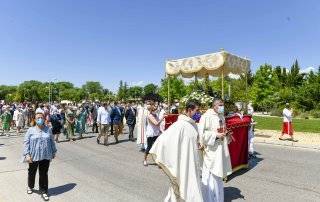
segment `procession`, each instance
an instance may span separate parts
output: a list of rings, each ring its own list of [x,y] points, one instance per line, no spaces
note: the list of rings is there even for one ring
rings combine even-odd
[[[320,66],[318,53],[320,30],[318,22],[320,3],[315,0],[306,2],[290,1],[229,2],[225,1],[145,1],[33,1],[23,2],[4,0],[1,5],[0,22],[3,31],[0,35],[1,48],[0,53],[0,202],[58,201],[65,202],[151,202],[193,202],[270,201],[283,202],[320,201]]]
[[[145,152],[143,166],[148,166],[147,155],[151,153],[160,168],[175,178],[179,178],[181,182],[172,182],[176,187],[171,187],[165,201],[176,201],[180,199],[187,201],[224,201],[223,186],[222,179],[232,173],[231,163],[227,145],[231,138],[225,133],[223,100],[217,98],[212,104],[212,108],[207,111],[199,121],[199,133],[196,129],[197,124],[193,117],[199,110],[199,103],[191,100],[187,102],[186,106],[179,116],[177,121],[166,132],[165,121],[166,115],[172,113],[173,109],[179,110],[176,105],[169,107],[164,103],[159,103],[154,100],[147,100],[143,103],[100,103],[96,101],[92,103],[81,102],[81,104],[73,105],[41,103],[37,106],[29,104],[19,104],[3,105],[1,117],[2,123],[2,135],[10,136],[9,130],[16,130],[16,134],[20,136],[23,129],[28,129],[24,138],[24,144],[23,161],[29,162],[28,185],[27,193],[32,194],[34,190],[36,170],[39,164],[40,181],[39,187],[45,201],[49,200],[48,191],[48,161],[55,157],[57,150],[55,145],[61,141],[80,141],[87,134],[89,129],[94,133],[98,133],[97,144],[103,143],[103,145],[108,146],[109,140],[119,143],[118,136],[123,134],[124,123],[129,127],[128,140],[136,142],[140,151]],[[207,152],[209,156],[204,156],[204,167],[200,169],[200,159],[196,154],[203,149]],[[41,135],[37,135],[37,127],[48,135],[45,140],[47,146],[44,148],[39,145],[43,141]],[[223,148],[220,154],[211,148],[216,145]],[[176,174],[189,172],[187,179],[183,179]],[[212,156],[219,155],[222,161],[215,160]],[[189,151],[191,156],[181,156]],[[171,173],[171,169],[180,171],[177,173]],[[177,150],[178,145],[182,146],[181,150]],[[201,189],[206,198],[202,198]],[[202,186],[199,182],[202,175]],[[185,164],[178,167],[181,162]],[[203,170],[201,176],[199,169]],[[196,141],[199,136],[201,141]],[[253,157],[254,151],[250,150]],[[42,164],[47,164],[44,169]],[[210,174],[211,170],[216,174]],[[109,136],[115,137],[110,140]],[[180,163],[174,160],[179,159]],[[214,131],[215,135],[210,134]],[[170,143],[174,140],[175,144]]]

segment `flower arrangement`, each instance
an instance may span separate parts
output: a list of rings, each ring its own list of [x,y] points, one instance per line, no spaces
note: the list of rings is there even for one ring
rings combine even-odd
[[[199,91],[195,91],[190,94],[185,96],[181,99],[181,101],[184,105],[188,100],[195,100],[199,102],[200,105],[201,103],[201,107],[206,107],[213,101],[213,97],[212,97],[208,95],[204,92]]]

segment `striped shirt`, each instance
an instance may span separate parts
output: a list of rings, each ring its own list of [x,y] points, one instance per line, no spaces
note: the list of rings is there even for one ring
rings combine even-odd
[[[36,126],[29,128],[26,134],[25,133],[24,143],[24,147],[23,156],[25,156],[29,154],[32,158],[32,161],[40,161],[45,159],[47,160],[51,160],[57,151],[55,144],[54,139],[52,132],[50,128],[46,126],[42,129],[41,129]]]

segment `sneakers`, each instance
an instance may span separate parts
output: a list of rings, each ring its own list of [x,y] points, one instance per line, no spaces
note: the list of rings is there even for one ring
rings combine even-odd
[[[143,163],[144,166],[148,166],[148,164],[146,160],[144,160]]]
[[[44,201],[49,201],[49,195],[48,197],[47,193],[42,193],[41,196],[42,197]]]
[[[27,194],[32,194],[33,193],[33,189],[32,189],[28,187],[27,190]]]

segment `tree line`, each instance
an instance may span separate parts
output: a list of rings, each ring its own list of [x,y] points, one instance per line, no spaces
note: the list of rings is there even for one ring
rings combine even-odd
[[[297,59],[293,64],[290,69],[284,67],[265,64],[261,65],[254,74],[250,70],[246,75],[242,75],[237,79],[226,76],[223,88],[225,93],[225,99],[231,102],[243,101],[244,102],[252,101],[257,111],[268,111],[278,115],[287,102],[291,103],[299,113],[311,113],[315,116],[320,116],[320,66],[316,72],[301,73]],[[169,90],[170,101],[178,100],[194,91],[204,91],[212,96],[222,96],[222,85],[221,78],[211,79],[195,79],[190,82],[186,82],[182,78],[170,76],[162,79],[159,86],[151,83],[144,86],[129,86],[125,81],[120,81],[117,92],[113,92],[108,89],[103,87],[100,82],[94,81],[88,81],[80,87],[76,87],[71,83],[66,81],[58,82],[42,82],[33,80],[24,82],[17,86],[0,85],[0,100],[5,100],[9,102],[18,102],[27,101],[31,102],[42,101],[54,100],[58,101],[67,100],[78,102],[82,100],[138,100],[149,94],[159,94],[166,102],[168,98],[168,85],[170,82],[170,92]]]

